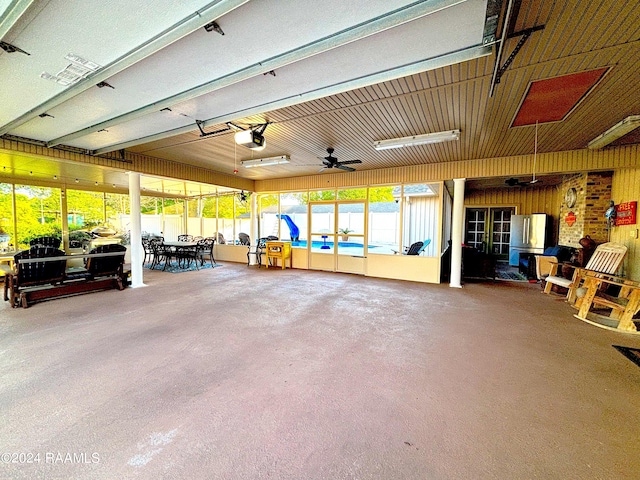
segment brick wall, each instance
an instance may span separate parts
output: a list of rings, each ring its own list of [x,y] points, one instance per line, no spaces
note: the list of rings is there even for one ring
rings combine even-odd
[[[579,247],[579,240],[588,234],[598,244],[609,241],[609,232],[604,214],[609,205],[611,197],[612,177],[612,172],[592,172],[567,175],[560,186],[560,198],[561,204],[560,211],[559,244],[575,247]],[[575,188],[577,193],[577,200],[573,208],[568,208],[564,201],[565,192],[570,188]],[[566,222],[566,218],[570,211],[576,215],[576,222],[570,227]]]

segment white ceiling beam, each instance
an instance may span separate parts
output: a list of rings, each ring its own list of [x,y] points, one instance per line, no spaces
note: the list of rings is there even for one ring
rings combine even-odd
[[[221,116],[205,120],[203,125],[223,123],[258,114],[318,99],[356,89],[439,68],[460,63],[492,54],[492,46],[477,45],[459,51],[375,74],[285,98],[246,109],[227,113]],[[197,125],[193,124],[175,129],[94,150],[92,153],[98,155],[190,132],[197,129]]]
[[[0,41],[5,36],[17,21],[31,5],[35,0],[14,0],[5,8],[3,12],[0,12]]]
[[[355,26],[256,64],[249,66],[231,74],[221,77],[179,94],[168,97],[127,113],[52,140],[46,143],[50,147],[65,143],[84,136],[140,117],[210,93],[223,88],[310,57],[347,44],[445,9],[465,2],[468,0],[422,0],[420,1],[384,14]]]
[[[57,95],[30,110],[19,117],[0,127],[0,136],[12,130],[68,100],[145,58],[153,54],[216,19],[241,6],[250,0],[217,0],[211,2],[205,7],[191,14],[164,31],[128,52],[120,58],[70,87]]]

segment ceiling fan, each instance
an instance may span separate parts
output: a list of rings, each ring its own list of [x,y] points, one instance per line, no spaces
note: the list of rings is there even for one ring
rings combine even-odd
[[[536,178],[536,165],[537,155],[538,133],[538,121],[536,121],[534,147],[533,168],[532,179],[527,182],[521,182],[515,177],[510,178],[505,181],[506,184],[511,187],[516,186],[520,186],[522,187],[530,185],[535,184],[542,180]]]
[[[337,168],[346,171],[355,171],[355,169],[351,167],[345,166],[351,164],[359,164],[363,162],[361,160],[357,160],[339,161],[336,157],[332,156],[334,149],[330,147],[327,150],[328,156],[322,158],[322,163],[323,165],[319,172],[332,168]]]

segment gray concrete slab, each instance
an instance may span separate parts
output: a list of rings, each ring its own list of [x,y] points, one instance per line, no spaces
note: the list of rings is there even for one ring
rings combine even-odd
[[[226,263],[220,268],[185,273],[145,272],[146,288],[102,292],[39,303],[25,310],[0,307],[0,478],[93,479],[268,479],[639,479],[640,369],[613,348],[612,344],[640,347],[640,338],[596,328],[572,317],[574,311],[559,298],[540,294],[540,286],[517,282],[469,283],[463,289],[321,272],[268,269]]]

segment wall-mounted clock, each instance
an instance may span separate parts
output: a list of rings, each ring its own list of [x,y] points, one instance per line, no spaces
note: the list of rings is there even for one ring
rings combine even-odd
[[[568,208],[573,208],[575,205],[577,198],[577,194],[576,189],[572,187],[573,188],[570,188],[566,191],[564,200]]]

